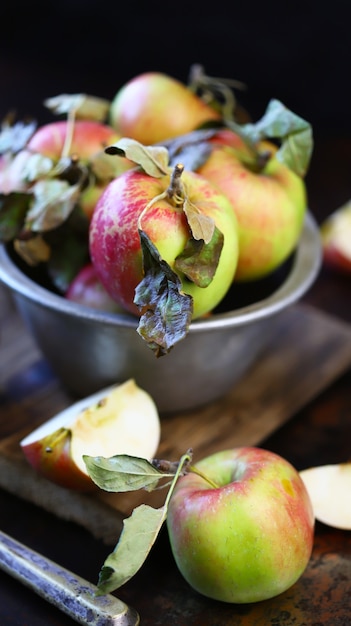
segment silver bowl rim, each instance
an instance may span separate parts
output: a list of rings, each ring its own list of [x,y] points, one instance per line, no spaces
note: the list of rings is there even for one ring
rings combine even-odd
[[[306,211],[302,233],[298,244],[290,272],[284,282],[271,295],[254,303],[254,304],[195,320],[190,325],[189,332],[214,331],[220,328],[228,328],[248,324],[277,313],[300,299],[313,283],[319,271],[321,264],[322,252],[320,234],[317,224],[310,211]],[[12,290],[44,307],[68,316],[78,317],[91,322],[124,328],[136,328],[138,324],[138,319],[128,313],[110,313],[95,309],[70,301],[42,287],[21,271],[11,259],[4,244],[0,244],[0,280]]]

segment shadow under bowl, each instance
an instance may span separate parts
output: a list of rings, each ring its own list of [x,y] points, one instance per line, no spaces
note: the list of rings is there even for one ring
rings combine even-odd
[[[272,340],[276,331],[276,322],[285,309],[300,299],[316,279],[321,263],[321,247],[319,231],[315,220],[308,211],[297,250],[284,265],[266,279],[246,284],[234,284],[227,296],[210,316],[192,322],[187,337],[176,345],[169,354],[157,359],[136,331],[138,320],[129,314],[114,314],[86,307],[68,300],[38,283],[30,274],[30,269],[24,270],[6,245],[0,246],[0,279],[11,291],[18,310],[42,353],[66,388],[76,396],[83,397],[112,384],[134,378],[137,384],[152,395],[161,414],[197,408],[224,395],[246,372]]]

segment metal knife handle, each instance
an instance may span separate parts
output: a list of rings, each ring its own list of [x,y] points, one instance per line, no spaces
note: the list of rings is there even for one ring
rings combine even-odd
[[[82,625],[95,626],[136,626],[141,623],[137,612],[111,594],[96,596],[97,587],[89,582],[76,575],[0,531],[0,568],[18,580]]]

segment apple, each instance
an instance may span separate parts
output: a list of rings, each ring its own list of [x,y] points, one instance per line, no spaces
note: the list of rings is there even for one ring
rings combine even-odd
[[[326,266],[349,274],[351,273],[351,201],[349,201],[328,216],[321,225],[320,229],[322,242],[323,255],[323,259]]]
[[[191,234],[185,213],[181,193],[173,195],[167,192],[171,187],[172,169],[166,167],[165,174],[158,178],[149,175],[143,171],[136,169],[125,172],[109,184],[97,203],[90,225],[89,243],[91,260],[102,283],[111,297],[125,309],[138,316],[140,313],[134,301],[135,291],[143,277],[142,253],[139,232],[140,225],[157,249],[160,255],[178,275],[181,281],[183,291],[193,299],[193,318],[199,317],[211,310],[222,300],[232,283],[236,267],[238,252],[237,222],[229,200],[203,177],[193,172],[184,171],[182,175],[182,184],[189,202],[198,208],[199,214],[211,220],[224,236],[224,240],[214,277],[208,286],[203,287],[188,279],[185,274],[175,269],[175,259],[183,252]],[[168,196],[160,199],[160,194]]]
[[[69,119],[49,123],[38,128],[28,142],[26,149],[51,159],[55,165],[65,157],[72,161],[75,167],[90,165],[89,177],[83,187],[80,198],[80,204],[89,219],[97,201],[107,184],[116,176],[134,165],[127,160],[123,158],[112,160],[108,158],[108,172],[104,170],[102,164],[107,161],[104,151],[106,146],[117,141],[121,137],[113,128],[100,122],[89,120],[77,120],[72,123]],[[98,159],[101,161],[100,170]]]
[[[295,249],[301,233],[307,204],[304,180],[275,157],[276,147],[268,141],[260,142],[255,152],[249,149],[241,138],[233,131],[227,129],[219,131],[210,142],[212,149],[208,159],[196,170],[217,186],[230,200],[238,221],[239,243],[239,254],[238,265],[235,277],[235,281],[247,281],[259,279],[267,275],[281,265]]]
[[[120,313],[124,311],[108,294],[98,277],[94,266],[90,263],[82,268],[70,284],[65,296],[68,300],[76,302],[80,304],[108,312]]]
[[[110,109],[110,124],[123,136],[133,138],[145,145],[149,145],[190,132],[207,122],[220,121],[221,117],[220,113],[206,103],[183,83],[161,72],[147,72],[134,77],[119,89],[112,101]]]
[[[50,481],[67,488],[83,491],[92,490],[96,487],[88,474],[82,455],[89,455],[109,457],[118,454],[127,454],[152,458],[157,449],[160,438],[160,422],[157,408],[151,396],[137,385],[134,380],[130,379],[124,383],[103,389],[90,396],[75,403],[41,425],[21,440],[20,446],[26,458],[33,468]]]
[[[195,464],[194,471],[190,471],[178,479],[168,505],[167,524],[171,547],[178,568],[189,584],[198,592],[213,599],[234,603],[251,603],[271,598],[285,591],[297,581],[304,571],[310,559],[314,535],[314,517],[310,498],[297,470],[286,460],[274,453],[260,448],[242,447],[216,453]]]
[[[310,497],[316,519],[326,524],[340,529],[351,530],[351,508],[350,504],[351,482],[351,462],[345,463],[331,464],[320,466],[316,466],[300,471],[300,475],[305,485]]]

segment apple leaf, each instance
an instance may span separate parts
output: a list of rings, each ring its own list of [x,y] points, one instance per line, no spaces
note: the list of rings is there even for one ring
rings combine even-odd
[[[199,129],[178,137],[172,138],[162,144],[168,149],[169,157],[169,163],[171,167],[180,161],[184,166],[185,170],[195,171],[199,168],[206,162],[212,151],[213,147],[209,141],[212,138],[218,133],[218,129]]]
[[[152,243],[144,231],[139,230],[143,260],[144,277],[135,290],[134,302],[139,308],[141,315],[137,330],[140,335],[154,352],[157,357],[167,354],[175,344],[186,336],[191,322],[193,307],[192,297],[182,292],[182,284],[178,276],[165,261],[161,258],[157,249]]]
[[[313,149],[313,141],[312,128],[310,124],[284,106],[279,100],[274,99],[269,102],[265,113],[261,119],[254,124],[250,123],[246,124],[240,126],[234,122],[228,121],[227,126],[254,144],[266,138],[277,139],[281,141],[281,145],[275,156],[297,174],[302,177],[306,174],[310,161]]]
[[[215,228],[215,221],[210,217],[200,211],[197,206],[186,197],[183,204],[183,210],[187,218],[187,220],[193,236],[197,240],[203,239],[206,245],[210,242],[214,234]]]
[[[116,455],[109,458],[101,457],[93,457],[85,455],[83,458],[90,476],[97,486],[102,489],[109,492],[121,492],[132,491],[144,488],[149,491],[155,489],[160,479],[165,476],[174,476],[174,472],[166,474],[158,469],[151,463],[145,459],[128,455]]]
[[[30,138],[35,132],[37,125],[34,121],[26,122],[17,122],[12,125],[5,121],[2,125],[0,133],[0,154],[4,154],[6,151],[14,154],[24,148]]]
[[[98,591],[97,595],[103,595],[111,592],[117,589],[131,579],[141,567],[155,542],[165,520],[167,515],[167,506],[156,509],[147,505],[143,504],[134,509],[130,517],[124,520],[124,526],[118,543],[115,549],[106,559],[100,572],[98,584]]]
[[[134,509],[130,517],[124,520],[123,529],[118,542],[112,553],[106,558],[99,575],[97,596],[115,591],[133,577],[142,566],[156,540],[168,513],[168,505],[178,478],[186,471],[191,469],[189,464],[192,459],[192,450],[188,450],[177,463],[155,459],[151,464],[145,459],[124,455],[117,455],[108,460],[101,457],[91,457],[87,455],[83,457],[90,476],[101,488],[117,492],[147,488],[151,490],[157,487],[158,480],[166,475],[172,478],[164,505],[158,509],[142,504]]]
[[[203,240],[197,240],[194,238],[189,239],[184,250],[175,260],[175,269],[183,274],[191,281],[200,287],[205,288],[211,283],[215,274],[219,261],[224,242],[224,237],[217,227],[215,227],[213,237],[207,245]]]
[[[156,178],[160,178],[169,173],[168,166],[169,157],[167,148],[160,146],[145,146],[132,138],[122,138],[117,142],[105,148],[105,152],[111,155],[115,154],[126,158],[138,165],[149,175]]]
[[[24,163],[23,162],[22,177],[23,180],[29,182],[33,182],[41,178],[46,176],[53,171],[54,165],[53,161],[49,158],[42,155],[38,153],[30,153],[28,150],[27,157]]]
[[[32,266],[36,265],[41,262],[46,262],[49,260],[51,251],[49,245],[45,241],[41,235],[37,235],[26,240],[16,239],[14,241],[14,248],[17,253],[27,264]]]
[[[7,242],[17,237],[23,227],[26,215],[29,208],[32,197],[30,194],[13,192],[9,194],[0,194],[0,242]]]
[[[60,293],[65,293],[70,284],[79,271],[89,260],[89,251],[88,236],[89,222],[85,214],[81,211],[79,207],[75,207],[68,219],[55,229],[45,232],[45,240],[50,248],[50,257],[48,260],[47,269],[49,277],[54,285]]]
[[[81,189],[79,185],[70,185],[65,181],[57,179],[49,179],[45,180],[40,180],[34,184],[31,190],[33,194],[33,202],[26,216],[26,229],[39,232],[50,230],[57,227],[68,218],[78,201]]]
[[[51,111],[56,114],[70,114],[72,111],[77,119],[85,119],[97,121],[104,121],[106,118],[110,107],[110,103],[108,100],[84,94],[63,94],[49,98],[44,101],[44,105]]]

